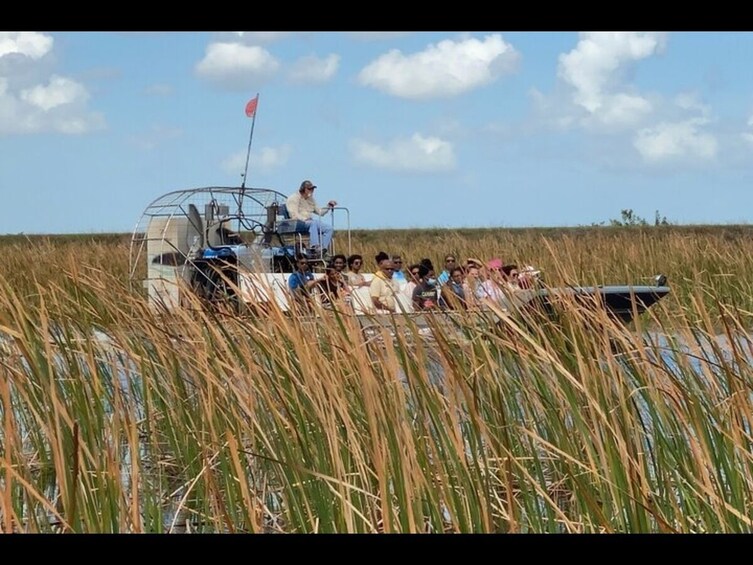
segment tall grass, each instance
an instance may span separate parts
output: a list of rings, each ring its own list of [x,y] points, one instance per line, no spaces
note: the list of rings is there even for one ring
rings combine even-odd
[[[524,257],[544,268],[550,281],[633,281],[637,273],[663,271],[681,288],[627,328],[563,298],[559,325],[492,309],[483,315],[429,318],[430,336],[409,319],[395,318],[391,326],[363,326],[348,315],[321,311],[315,320],[272,310],[263,318],[202,309],[198,303],[170,313],[153,311],[127,281],[127,245],[123,242],[8,242],[0,295],[0,530],[12,532],[750,532],[753,473],[751,462],[751,383],[747,262],[733,250],[748,245],[667,232],[663,239],[597,234],[592,237],[480,236],[477,244],[458,233],[441,243],[458,255]],[[438,245],[398,238],[360,244],[366,257],[383,247],[409,258],[435,255]],[[706,261],[693,257],[704,248]]]

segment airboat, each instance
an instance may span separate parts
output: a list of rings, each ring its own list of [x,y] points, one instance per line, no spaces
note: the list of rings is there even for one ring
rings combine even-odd
[[[306,225],[289,217],[285,205],[287,196],[275,189],[236,187],[203,187],[170,192],[156,199],[146,207],[133,233],[130,251],[130,279],[145,290],[150,304],[156,308],[180,308],[195,296],[208,304],[230,302],[241,309],[247,306],[258,313],[260,305],[269,305],[273,300],[283,312],[291,309],[288,290],[288,278],[295,270],[295,256],[306,249],[308,234]],[[659,274],[652,285],[580,286],[548,288],[543,285],[512,294],[500,307],[505,310],[533,307],[553,313],[555,303],[565,295],[589,305],[602,305],[616,319],[626,323],[641,314],[669,293],[665,277]],[[350,215],[348,208],[336,206],[329,216],[335,234],[328,253],[352,254]],[[374,318],[368,288],[357,288],[350,301],[353,315]],[[400,296],[398,300],[399,310],[406,314],[414,314],[410,301]]]

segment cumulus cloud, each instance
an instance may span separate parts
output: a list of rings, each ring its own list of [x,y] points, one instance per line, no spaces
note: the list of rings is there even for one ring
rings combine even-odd
[[[291,82],[300,84],[325,83],[335,75],[339,66],[340,57],[335,54],[331,54],[326,57],[320,58],[314,55],[305,56],[296,61],[289,71],[288,77]]]
[[[400,50],[394,49],[379,57],[362,69],[357,78],[362,86],[371,87],[397,97],[420,100],[443,97],[451,97],[491,83],[516,69],[520,56],[511,44],[505,42],[500,34],[493,34],[481,40],[472,37],[456,40],[444,40],[436,44],[431,44],[423,51],[408,55],[403,54]]]
[[[646,162],[654,163],[667,160],[678,160],[685,159],[697,161],[698,159],[707,160],[714,159],[718,152],[718,143],[715,137],[709,133],[701,131],[701,127],[708,121],[699,117],[681,122],[669,123],[663,122],[653,127],[641,129],[635,137],[634,146]]]
[[[646,98],[634,93],[630,93],[624,83],[624,76],[633,63],[659,53],[663,48],[666,40],[664,33],[602,32],[589,32],[580,34],[580,39],[574,50],[559,56],[558,76],[573,89],[573,102],[587,113],[592,119],[607,125],[630,125],[636,123],[652,111],[652,103]]]
[[[648,99],[638,95],[633,95],[625,93],[620,93],[612,95],[604,95],[602,98],[602,105],[598,112],[594,112],[594,117],[600,125],[621,128],[630,127],[638,123],[647,117],[653,111],[653,106]]]
[[[253,171],[257,169],[267,172],[277,169],[285,165],[288,161],[292,153],[292,147],[288,144],[277,147],[264,147],[257,151],[253,149],[249,161],[249,179],[253,179]],[[229,174],[242,174],[245,169],[247,153],[244,151],[232,154],[221,163],[222,170]]]
[[[46,69],[42,61],[53,49],[54,41],[51,36],[34,32],[1,32],[0,37],[0,134],[25,134],[52,131],[68,134],[81,134],[105,127],[104,115],[88,110],[89,93],[85,86],[72,78],[53,74],[40,80],[36,77]]]
[[[195,71],[200,78],[208,80],[222,87],[234,90],[246,90],[266,80],[276,73],[280,65],[276,58],[268,51],[262,47],[244,45],[240,43],[224,42],[216,42],[208,45],[204,57],[196,64]]]
[[[532,92],[533,101],[548,125],[564,130],[579,127],[593,133],[614,135],[613,140],[619,143],[629,143],[644,163],[650,164],[687,162],[700,163],[713,161],[719,154],[719,140],[711,131],[711,109],[691,93],[680,93],[671,100],[659,95],[638,92],[630,81],[630,75],[638,62],[657,55],[665,49],[667,36],[663,33],[611,32],[580,33],[578,42],[574,49],[560,55],[558,67],[559,88],[553,96],[545,96],[536,90]]]
[[[66,104],[71,104],[79,102],[83,103],[87,101],[89,97],[87,90],[80,84],[70,79],[61,76],[53,75],[47,85],[39,85],[20,91],[20,99],[45,111]]]
[[[23,55],[37,61],[52,50],[53,44],[53,38],[42,33],[32,32],[0,32],[0,58],[6,55],[15,54]]]
[[[431,136],[424,136],[415,132],[410,138],[404,138],[396,139],[388,145],[383,146],[362,140],[351,141],[350,148],[353,156],[358,163],[381,169],[396,171],[426,173],[438,173],[454,170],[456,166],[456,160],[453,147],[450,142]]]

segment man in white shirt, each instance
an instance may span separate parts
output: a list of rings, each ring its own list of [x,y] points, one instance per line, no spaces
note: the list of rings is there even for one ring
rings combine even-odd
[[[330,200],[326,207],[318,207],[313,197],[314,190],[318,187],[308,180],[304,180],[297,192],[288,197],[286,205],[290,219],[302,221],[308,226],[311,246],[311,253],[317,256],[325,257],[333,235],[333,230],[330,224],[319,219],[313,219],[313,215],[323,216],[338,204],[335,200]]]

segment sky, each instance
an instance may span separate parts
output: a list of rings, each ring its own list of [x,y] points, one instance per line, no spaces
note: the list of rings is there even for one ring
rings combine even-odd
[[[657,212],[673,224],[748,224],[753,218],[753,74],[750,70],[753,32],[477,32],[125,32],[0,32],[0,234],[132,232],[149,203],[169,191],[207,186],[240,186],[249,156],[245,186],[271,188],[290,195],[305,178],[315,182],[320,205],[333,198],[349,210],[351,228],[422,228],[585,226],[621,218],[622,209],[653,222]],[[255,119],[245,115],[246,103],[259,94]]]

